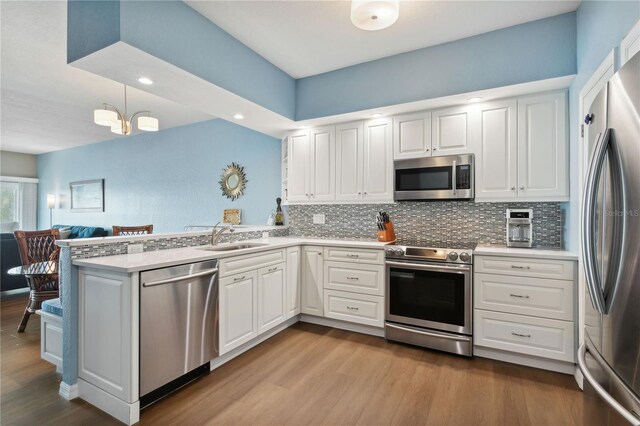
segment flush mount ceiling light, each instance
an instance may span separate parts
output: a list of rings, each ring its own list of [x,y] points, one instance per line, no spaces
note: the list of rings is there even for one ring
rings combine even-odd
[[[149,85],[153,84],[153,81],[149,78],[145,77],[141,77],[137,79],[140,83],[145,85]]]
[[[483,99],[480,97],[472,97],[466,100],[468,101],[466,102],[471,103],[475,103],[480,101]]]
[[[132,131],[132,123],[134,118],[138,116],[138,129],[144,131],[157,131],[159,127],[158,119],[150,116],[150,111],[141,111],[134,113],[129,119],[127,116],[127,87],[125,84],[124,89],[124,113],[111,104],[103,103],[103,108],[94,110],[94,123],[103,126],[109,126],[112,132],[121,135],[129,135]]]
[[[357,28],[369,31],[381,30],[390,26],[399,18],[399,0],[352,0],[351,5],[351,21]]]

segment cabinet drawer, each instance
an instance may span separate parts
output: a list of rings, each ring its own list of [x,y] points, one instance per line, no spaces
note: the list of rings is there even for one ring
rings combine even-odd
[[[341,262],[324,262],[324,288],[329,289],[381,296],[384,294],[384,266]]]
[[[480,309],[519,314],[562,320],[573,321],[574,317],[574,281],[519,277],[503,275],[476,273],[474,277],[474,307]]]
[[[556,279],[567,280],[573,280],[575,275],[575,262],[568,260],[534,259],[518,257],[512,257],[490,256],[478,255],[474,257],[474,268],[475,272],[500,274],[507,275],[514,275],[524,277],[532,277]]]
[[[357,263],[384,264],[384,250],[358,249],[344,248],[324,247],[324,261],[345,261]]]
[[[220,260],[219,267],[219,273],[221,277],[246,271],[253,270],[277,263],[286,261],[285,252],[282,248],[281,250],[277,250],[233,257]]]
[[[383,298],[379,296],[375,296],[331,290],[324,290],[324,307],[325,317],[378,327],[383,327],[384,323]]]
[[[530,355],[570,362],[574,362],[574,323],[569,321],[552,320],[527,316],[486,311],[474,309],[474,345],[492,348]]]

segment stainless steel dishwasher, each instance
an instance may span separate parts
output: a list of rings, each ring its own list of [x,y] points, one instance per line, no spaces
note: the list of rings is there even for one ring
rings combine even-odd
[[[203,374],[209,371],[209,361],[218,356],[218,260],[213,260],[142,272],[141,276],[140,315],[140,399],[142,408]]]

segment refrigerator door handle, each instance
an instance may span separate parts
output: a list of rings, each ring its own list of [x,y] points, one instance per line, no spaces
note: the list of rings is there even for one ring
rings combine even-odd
[[[586,183],[583,201],[581,238],[582,236],[582,252],[585,265],[585,275],[587,287],[589,291],[590,298],[594,308],[601,314],[605,314],[605,301],[601,283],[596,268],[595,250],[594,249],[595,241],[594,230],[595,208],[597,192],[597,185],[603,166],[611,133],[611,129],[606,129],[604,133],[599,135],[595,148],[593,157],[587,173]]]
[[[599,396],[611,407],[616,411],[632,425],[635,426],[640,426],[640,418],[639,418],[631,412],[626,409],[603,388],[591,374],[586,364],[586,359],[585,359],[587,348],[586,344],[582,343],[579,348],[577,360],[579,368],[585,378],[594,389]]]

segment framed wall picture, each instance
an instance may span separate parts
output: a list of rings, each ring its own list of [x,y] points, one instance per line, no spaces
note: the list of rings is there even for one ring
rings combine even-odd
[[[104,212],[104,179],[94,179],[96,180],[91,180],[72,182],[70,183],[71,203],[71,211],[76,212]]]

